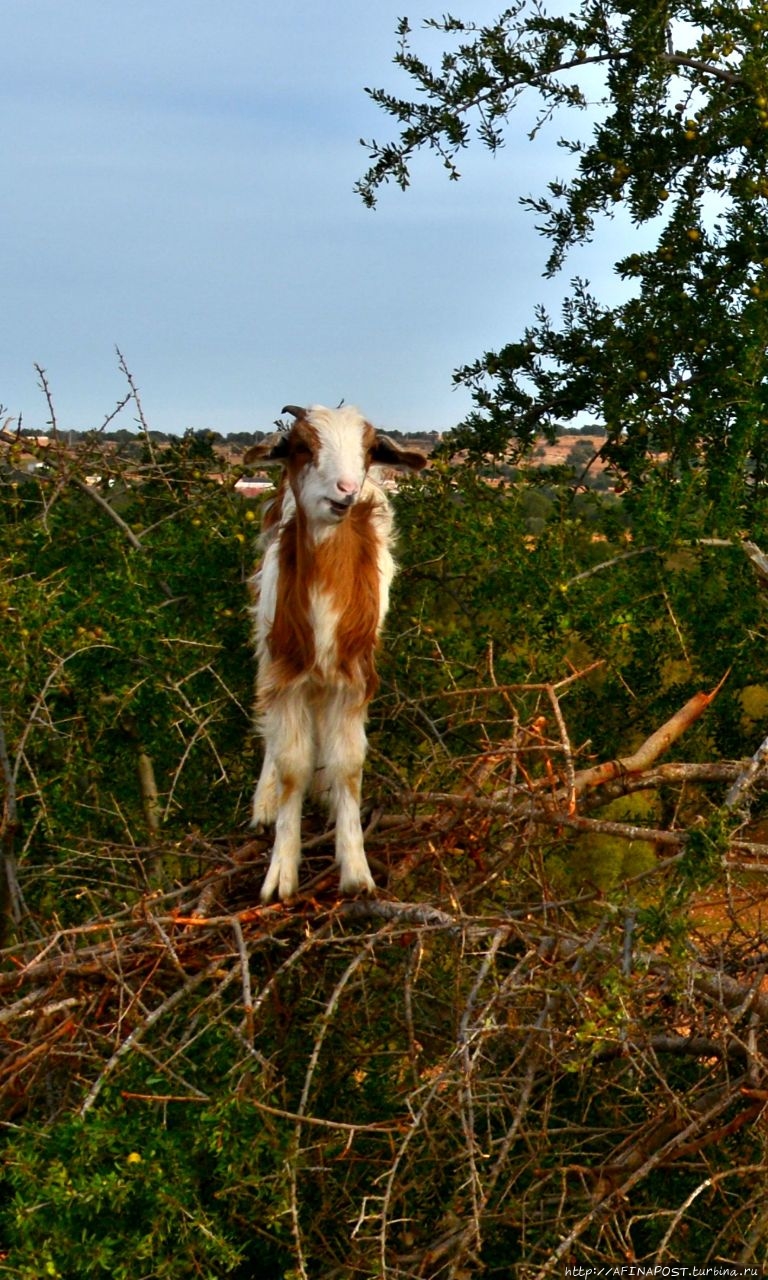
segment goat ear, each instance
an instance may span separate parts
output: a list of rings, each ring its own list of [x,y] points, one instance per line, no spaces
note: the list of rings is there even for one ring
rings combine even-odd
[[[260,443],[249,448],[245,454],[243,461],[247,464],[258,460],[266,465],[273,464],[283,464],[289,456],[289,438],[287,433],[276,433]]]
[[[375,464],[396,467],[405,467],[413,471],[421,470],[426,464],[427,458],[421,451],[402,448],[388,437],[383,435],[377,435],[371,451],[371,461]]]

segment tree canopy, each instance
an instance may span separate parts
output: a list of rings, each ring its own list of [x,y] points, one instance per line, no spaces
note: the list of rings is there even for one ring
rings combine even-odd
[[[626,253],[614,266],[626,286],[625,299],[613,307],[602,303],[582,280],[575,280],[557,323],[539,309],[523,335],[457,371],[454,378],[472,389],[477,407],[456,434],[461,445],[498,454],[588,416],[608,432],[603,454],[632,485],[660,479],[667,499],[692,488],[710,505],[714,524],[726,527],[746,517],[766,477],[766,351],[768,328],[768,5],[733,1],[712,5],[679,2],[585,3],[552,13],[543,5],[521,0],[486,26],[448,16],[424,24],[443,48],[434,67],[416,52],[408,19],[401,20],[396,62],[410,77],[418,96],[410,100],[378,88],[368,92],[400,128],[395,141],[370,144],[372,166],[358,185],[365,203],[374,205],[380,187],[391,180],[406,189],[415,152],[431,148],[455,180],[459,153],[475,139],[497,153],[517,124],[516,111],[524,99],[537,98],[540,110],[531,138],[553,118],[565,131],[559,142],[572,156],[571,177],[551,181],[544,193],[520,195],[550,243],[547,273],[563,267],[570,249],[599,235],[600,221],[621,211],[645,231],[643,251]]]

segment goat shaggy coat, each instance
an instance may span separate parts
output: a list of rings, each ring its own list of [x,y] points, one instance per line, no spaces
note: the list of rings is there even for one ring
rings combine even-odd
[[[373,892],[374,884],[365,856],[360,815],[361,778],[366,749],[365,721],[368,703],[376,689],[375,653],[394,575],[392,510],[385,491],[367,474],[374,463],[420,470],[427,460],[417,451],[403,449],[381,435],[352,406],[333,410],[318,406],[307,409],[286,408],[296,418],[290,430],[250,450],[245,459],[282,465],[284,472],[274,500],[267,507],[263,525],[263,561],[253,580],[255,629],[258,660],[256,723],[264,743],[264,763],[253,801],[253,824],[275,823],[274,846],[261,897],[266,902],[277,892],[282,900],[298,889],[303,798],[310,786],[325,798],[336,826],[336,853],[342,893]]]

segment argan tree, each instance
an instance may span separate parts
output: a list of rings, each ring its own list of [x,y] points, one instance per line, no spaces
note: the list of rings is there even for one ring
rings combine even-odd
[[[545,193],[520,194],[550,245],[547,274],[561,270],[572,247],[599,237],[601,221],[620,214],[642,230],[643,251],[627,253],[614,267],[626,286],[621,303],[607,307],[576,279],[557,323],[540,310],[522,336],[455,372],[455,380],[471,387],[477,407],[457,434],[462,445],[499,454],[513,445],[527,447],[539,432],[552,437],[559,425],[590,420],[608,432],[603,455],[633,484],[660,479],[665,506],[694,490],[710,507],[710,526],[735,527],[747,516],[766,477],[768,294],[768,5],[730,0],[715,5],[662,0],[546,6],[521,0],[484,27],[448,16],[425,25],[441,41],[438,67],[430,66],[415,49],[408,20],[401,20],[396,62],[410,77],[418,96],[403,99],[381,89],[370,91],[375,102],[398,123],[399,136],[384,144],[371,143],[371,166],[358,188],[371,207],[381,186],[391,180],[407,188],[414,153],[431,148],[456,179],[459,153],[475,139],[496,153],[517,127],[519,106],[537,98],[540,113],[530,137],[559,125],[569,158],[567,178],[551,181]]]

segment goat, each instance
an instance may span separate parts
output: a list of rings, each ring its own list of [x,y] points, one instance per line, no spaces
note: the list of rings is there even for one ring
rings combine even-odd
[[[253,799],[252,826],[275,822],[275,835],[270,864],[261,892],[262,901],[291,898],[297,891],[301,843],[300,826],[303,798],[310,785],[326,799],[335,825],[335,853],[342,893],[373,892],[375,888],[364,851],[360,809],[362,771],[366,750],[365,722],[368,704],[376,689],[375,653],[394,575],[392,509],[384,490],[367,474],[372,463],[419,470],[427,461],[420,451],[404,449],[382,435],[351,406],[337,408],[285,406],[294,419],[290,429],[248,450],[244,459],[284,467],[276,495],[267,505],[262,526],[263,560],[252,581],[258,665],[256,723],[264,744],[263,766]]]

